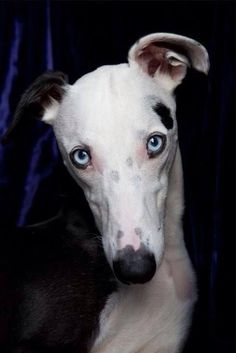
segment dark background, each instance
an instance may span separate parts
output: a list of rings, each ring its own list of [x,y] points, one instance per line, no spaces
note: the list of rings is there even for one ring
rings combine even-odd
[[[234,199],[235,193],[234,168],[235,158],[234,131],[234,97],[235,27],[235,8],[233,2],[180,2],[162,1],[130,2],[89,2],[55,1],[9,2],[0,1],[0,134],[2,134],[11,121],[14,110],[21,94],[36,77],[48,69],[55,69],[63,71],[69,75],[70,83],[74,82],[77,78],[101,65],[125,62],[129,48],[139,37],[154,32],[171,32],[191,37],[202,43],[209,52],[211,67],[208,78],[199,73],[190,71],[183,84],[176,91],[177,98],[180,147],[182,152],[185,182],[186,211],[184,220],[185,238],[198,278],[199,300],[196,310],[192,329],[185,352],[232,353],[234,349],[235,279],[235,256]],[[5,146],[0,146],[0,226],[25,225],[41,221],[55,215],[61,206],[61,180],[65,177],[61,170],[61,162],[51,128],[38,121],[34,121],[23,128],[16,137]]]

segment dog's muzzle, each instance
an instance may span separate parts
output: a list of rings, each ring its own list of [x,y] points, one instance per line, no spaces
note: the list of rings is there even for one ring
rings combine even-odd
[[[142,284],[147,282],[151,280],[154,275],[156,271],[156,263],[154,255],[143,245],[136,252],[132,246],[128,245],[123,249],[119,250],[113,262],[113,268],[115,275],[119,281],[125,284]]]

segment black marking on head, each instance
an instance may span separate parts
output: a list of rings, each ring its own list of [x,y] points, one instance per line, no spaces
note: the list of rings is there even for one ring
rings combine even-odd
[[[155,113],[159,115],[163,124],[168,130],[173,128],[173,119],[171,116],[171,114],[170,109],[163,104],[161,103],[157,103],[156,105],[152,107]]]
[[[111,170],[111,177],[113,181],[118,182],[119,182],[119,178],[120,179],[118,171],[113,170],[112,172]]]
[[[133,165],[133,161],[131,157],[128,157],[126,161],[126,163],[128,167],[132,167]]]
[[[119,230],[117,234],[117,238],[118,240],[122,238],[124,236],[124,232]]]
[[[141,241],[142,237],[142,232],[141,228],[135,228],[134,230],[136,234],[136,236],[137,234],[140,239]]]

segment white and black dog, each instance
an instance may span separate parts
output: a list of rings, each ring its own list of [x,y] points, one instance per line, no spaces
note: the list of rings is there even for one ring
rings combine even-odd
[[[183,212],[183,179],[175,113],[176,109],[174,91],[184,78],[189,66],[207,74],[209,66],[207,50],[196,41],[179,35],[164,33],[156,33],[140,38],[129,51],[128,64],[104,66],[82,77],[72,85],[68,83],[65,75],[59,72],[49,72],[38,78],[24,94],[19,104],[12,124],[6,134],[5,139],[15,130],[20,122],[35,117],[52,125],[64,163],[72,176],[83,190],[101,237],[93,236],[93,231],[83,231],[77,218],[79,211],[75,205],[50,222],[22,230],[12,245],[14,266],[6,266],[10,282],[5,297],[1,300],[8,304],[10,332],[2,346],[13,352],[135,353],[176,353],[181,351],[190,323],[193,306],[196,300],[195,276],[184,243],[181,220]]]

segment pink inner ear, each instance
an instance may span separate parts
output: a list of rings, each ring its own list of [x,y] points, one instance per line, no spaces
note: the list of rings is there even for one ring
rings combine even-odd
[[[141,53],[137,55],[137,60],[141,66],[144,71],[149,75],[153,77],[158,69],[161,74],[165,74],[170,76],[174,80],[181,80],[185,76],[186,70],[186,65],[180,61],[178,66],[174,66],[170,63],[166,57],[166,54],[169,49],[156,46],[152,44],[142,49]]]
[[[150,76],[154,76],[156,71],[157,71],[158,68],[162,65],[162,61],[155,58],[152,58],[149,62],[147,66],[148,66],[148,73]]]
[[[155,73],[162,64],[163,66],[164,60],[164,52],[163,48],[158,48],[154,45],[150,45],[142,49],[141,53],[137,55],[137,59],[139,62],[144,71],[150,75],[150,76],[154,76]]]

